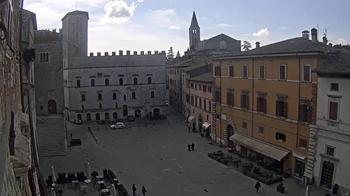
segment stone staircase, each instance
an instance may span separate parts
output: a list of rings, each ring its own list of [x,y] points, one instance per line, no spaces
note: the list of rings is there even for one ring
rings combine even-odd
[[[40,157],[57,156],[62,156],[66,155],[67,147],[65,138],[66,138],[65,134],[66,134],[64,127],[64,121],[62,117],[60,116],[39,116],[41,117],[37,117],[37,122],[38,144],[38,152]]]
[[[313,176],[313,172],[315,159],[316,153],[316,139],[317,129],[316,127],[312,127],[310,128],[309,137],[308,152],[307,161],[306,163],[304,176],[308,179],[311,180]]]

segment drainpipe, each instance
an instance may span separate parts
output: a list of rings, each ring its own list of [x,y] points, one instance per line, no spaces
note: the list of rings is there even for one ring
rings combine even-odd
[[[254,97],[255,93],[254,86],[254,79],[255,81],[254,76],[255,75],[254,72],[255,60],[253,56],[252,61],[252,103],[251,114],[252,114],[251,118],[252,122],[251,131],[251,137],[253,137],[254,123],[254,99],[255,101]],[[249,72],[248,73],[249,75]]]

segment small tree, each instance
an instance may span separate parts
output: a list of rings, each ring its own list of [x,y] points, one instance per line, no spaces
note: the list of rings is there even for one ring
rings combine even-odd
[[[181,56],[179,51],[177,51],[176,58],[180,58]]]
[[[246,51],[250,50],[250,49],[252,46],[250,42],[248,41],[244,41],[242,47],[243,50]]]
[[[167,54],[167,58],[169,59],[173,59],[174,57],[173,47],[170,47]]]

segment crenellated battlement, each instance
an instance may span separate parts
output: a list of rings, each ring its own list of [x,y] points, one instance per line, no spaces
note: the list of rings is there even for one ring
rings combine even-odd
[[[36,31],[35,32],[35,42],[38,43],[42,43],[54,41],[61,41],[62,39],[62,29],[41,29]]]
[[[118,53],[115,51],[110,52],[112,53],[106,52],[102,53],[104,54],[103,56],[138,56],[155,55],[164,55],[167,53],[163,50],[164,51],[146,51],[148,52],[142,51],[133,51],[127,50],[126,49],[125,54],[123,50],[119,50]],[[102,56],[102,54],[101,52],[95,52],[97,53],[90,52],[89,55],[89,57],[98,57]]]

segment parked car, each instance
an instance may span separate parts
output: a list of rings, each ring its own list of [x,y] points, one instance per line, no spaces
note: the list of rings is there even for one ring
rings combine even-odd
[[[126,128],[125,124],[122,122],[118,122],[115,124],[113,124],[109,127],[112,129],[121,129]]]

